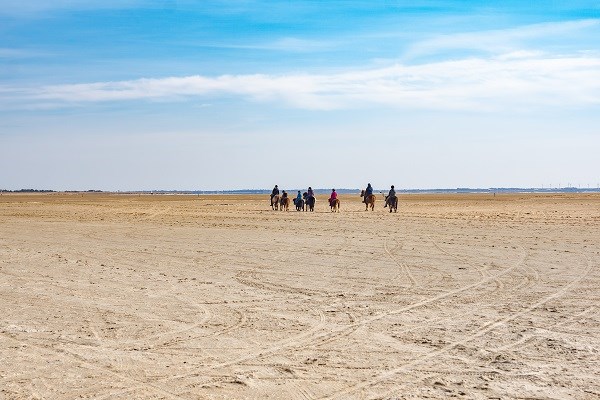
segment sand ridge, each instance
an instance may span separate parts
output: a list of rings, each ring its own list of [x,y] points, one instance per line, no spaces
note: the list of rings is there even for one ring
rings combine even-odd
[[[600,194],[509,195],[401,195],[398,213],[387,213],[380,195],[374,212],[366,211],[358,196],[341,195],[341,213],[331,213],[323,195],[318,197],[315,213],[271,211],[267,196],[249,195],[202,196],[95,194],[0,195],[0,399],[134,398],[203,399],[241,398],[308,399],[492,398],[591,399],[599,398],[600,304]]]

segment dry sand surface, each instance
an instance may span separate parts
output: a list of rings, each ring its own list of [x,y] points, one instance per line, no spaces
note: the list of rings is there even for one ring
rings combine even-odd
[[[341,196],[341,213],[331,213],[320,195],[315,213],[271,211],[266,196],[198,196],[75,194],[17,195],[0,195],[0,399],[410,399],[455,397],[469,399],[600,399],[600,195],[402,195],[398,214],[389,214],[379,198],[375,211],[365,212],[358,196]]]

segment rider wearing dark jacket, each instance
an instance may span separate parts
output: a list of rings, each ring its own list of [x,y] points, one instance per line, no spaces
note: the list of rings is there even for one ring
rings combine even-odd
[[[367,201],[367,197],[373,194],[373,189],[370,183],[368,183],[367,187],[364,192],[364,197],[363,202],[366,203]]]
[[[394,187],[394,185],[391,185],[391,188],[387,196],[386,195],[386,200],[384,208],[393,201],[396,197],[396,193]]]
[[[279,195],[279,190],[277,185],[275,185],[275,187],[273,189],[270,197],[271,201],[271,206],[273,206],[273,197],[277,195]]]

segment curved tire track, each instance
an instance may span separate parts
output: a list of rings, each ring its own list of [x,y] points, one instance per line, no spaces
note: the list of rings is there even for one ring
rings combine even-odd
[[[582,275],[579,276],[557,291],[537,301],[522,311],[516,312],[504,317],[489,322],[479,329],[465,338],[461,340],[453,342],[439,349],[426,354],[411,361],[401,366],[385,372],[372,379],[365,381],[346,389],[321,398],[323,400],[328,399],[345,398],[349,395],[363,389],[374,386],[378,383],[388,380],[401,372],[408,370],[413,366],[427,360],[443,354],[457,347],[465,344],[492,331],[508,322],[528,314],[535,309],[556,298],[560,297],[588,276],[593,268],[588,258],[587,261],[587,267]],[[390,394],[387,393],[382,396],[385,397]]]

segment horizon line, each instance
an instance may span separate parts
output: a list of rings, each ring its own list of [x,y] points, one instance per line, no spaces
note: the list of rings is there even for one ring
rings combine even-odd
[[[271,189],[193,189],[152,189],[130,190],[117,190],[83,189],[64,190],[46,189],[20,188],[22,189],[0,189],[0,193],[114,193],[125,194],[129,193],[152,194],[156,193],[189,194],[252,194],[270,193]],[[593,192],[600,192],[600,186],[592,187],[560,186],[562,187],[490,187],[486,188],[480,187],[434,188],[415,189],[417,188],[397,188],[396,191],[405,193],[416,192],[500,192],[506,191],[513,192],[521,191],[526,192],[574,192],[578,191]],[[360,192],[361,188],[340,188],[335,190],[338,192]],[[328,188],[315,188],[314,191],[323,193],[333,190]],[[306,189],[291,188],[281,190],[294,191],[305,191]],[[390,189],[373,188],[373,190],[379,192],[384,192]]]

